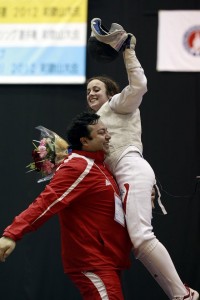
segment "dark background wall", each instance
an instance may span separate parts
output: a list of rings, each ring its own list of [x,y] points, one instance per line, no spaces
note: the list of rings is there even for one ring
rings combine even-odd
[[[168,249],[179,273],[183,281],[195,288],[200,290],[200,226],[199,222],[200,206],[200,184],[196,177],[200,172],[200,73],[156,72],[157,39],[158,9],[200,9],[200,0],[151,0],[128,0],[102,1],[89,0],[88,15],[88,28],[92,17],[100,17],[108,28],[111,22],[116,22],[120,24],[129,32],[133,32],[137,38],[137,55],[145,71],[148,81],[148,92],[144,97],[141,109],[143,132],[144,155],[154,169],[162,192],[162,200],[169,214],[163,217],[158,208],[155,210],[153,220],[155,234]],[[72,118],[78,113],[86,108],[86,102],[85,85],[0,85],[0,99],[1,157],[0,162],[1,172],[0,233],[12,221],[13,217],[27,207],[43,188],[45,184],[36,184],[37,174],[25,174],[25,166],[31,161],[32,139],[38,137],[39,132],[34,129],[36,125],[42,125],[57,132],[64,137],[67,126]],[[15,251],[4,264],[0,264],[0,298],[10,300],[63,300],[70,299],[77,300],[81,299],[77,290],[63,273],[60,255],[60,242],[58,220],[54,217],[36,232],[28,235],[18,243]],[[123,280],[125,299],[168,299],[159,287],[140,263],[131,256],[132,262],[132,268],[124,273]],[[100,65],[87,56],[87,77],[99,74],[105,74],[115,78],[122,88],[127,84],[127,78],[121,57],[109,65]]]

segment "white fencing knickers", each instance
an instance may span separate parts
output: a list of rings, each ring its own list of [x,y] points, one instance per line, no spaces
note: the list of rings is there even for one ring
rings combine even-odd
[[[148,162],[136,151],[130,151],[123,155],[122,155],[115,168],[113,173],[119,186],[121,193],[128,231],[133,245],[135,257],[139,259],[145,266],[170,299],[174,299],[177,297],[183,297],[188,293],[184,285],[180,279],[169,255],[165,248],[157,239],[154,234],[151,222],[152,218],[152,210],[151,195],[153,186],[156,182],[154,173]]]

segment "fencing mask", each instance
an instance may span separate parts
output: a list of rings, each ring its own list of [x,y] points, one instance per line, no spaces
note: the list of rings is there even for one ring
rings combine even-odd
[[[88,50],[90,54],[96,61],[104,63],[108,63],[111,62],[117,58],[119,54],[123,47],[124,42],[125,42],[128,37],[128,35],[121,25],[114,23],[111,24],[110,30],[107,29],[103,26],[100,18],[94,18],[91,22],[91,35],[88,41]]]

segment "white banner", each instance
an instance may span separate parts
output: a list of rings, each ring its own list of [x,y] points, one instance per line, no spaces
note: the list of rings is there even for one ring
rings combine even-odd
[[[157,71],[171,71],[194,72],[200,72],[200,10],[171,10],[169,11],[159,11],[158,20],[158,33],[157,56]]]
[[[0,84],[11,83],[36,83],[41,84],[45,83],[58,84],[66,84],[85,83],[86,77],[86,55],[87,21],[87,0],[33,0],[29,1],[23,0],[1,0],[0,15]]]

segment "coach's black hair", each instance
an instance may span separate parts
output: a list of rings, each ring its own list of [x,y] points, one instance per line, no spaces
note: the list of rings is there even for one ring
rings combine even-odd
[[[73,119],[72,122],[67,131],[67,140],[69,144],[71,149],[81,150],[82,149],[82,145],[81,140],[80,142],[81,137],[85,137],[90,138],[90,131],[88,127],[88,125],[93,125],[97,123],[100,116],[95,113],[88,112],[84,112],[80,114]]]

